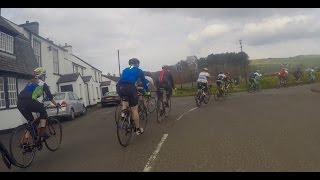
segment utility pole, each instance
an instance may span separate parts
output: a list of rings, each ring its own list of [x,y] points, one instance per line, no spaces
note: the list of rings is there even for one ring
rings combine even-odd
[[[118,60],[119,72],[119,78],[121,76],[120,69],[120,64],[119,53],[119,49],[118,52]]]
[[[246,65],[244,64],[243,63],[244,67],[244,73],[246,85],[248,84],[247,79],[246,69]],[[242,51],[243,53],[242,48],[242,40],[239,40],[240,44],[241,53]],[[242,62],[245,63],[245,61]]]

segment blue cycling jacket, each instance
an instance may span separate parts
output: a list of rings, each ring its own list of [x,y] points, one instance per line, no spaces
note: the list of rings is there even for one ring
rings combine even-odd
[[[123,70],[122,74],[119,81],[118,80],[118,85],[129,84],[136,85],[134,84],[138,81],[139,77],[141,81],[145,90],[148,91],[148,85],[147,87],[148,82],[145,78],[145,76],[142,70],[134,66],[131,66]]]

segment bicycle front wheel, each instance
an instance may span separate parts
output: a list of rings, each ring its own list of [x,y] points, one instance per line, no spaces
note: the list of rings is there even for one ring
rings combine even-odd
[[[156,98],[154,97],[149,97],[148,104],[147,105],[148,107],[147,108],[149,113],[153,113],[155,111],[156,107]]]
[[[45,144],[47,148],[51,151],[55,151],[58,149],[59,149],[62,139],[62,128],[60,123],[57,119],[53,118],[48,118],[47,121],[47,132],[49,136],[49,138],[45,140]]]
[[[19,126],[12,132],[10,140],[10,154],[11,158],[14,162],[15,165],[21,168],[25,168],[31,165],[35,155],[35,149],[31,147],[35,144],[34,143],[31,134],[28,141],[26,138],[27,128],[27,124],[22,124],[24,125]],[[26,143],[28,144],[23,144]]]
[[[121,146],[126,147],[128,146],[131,138],[133,129],[133,125],[129,118],[131,115],[130,111],[125,114],[128,115],[124,118],[123,118],[120,116],[117,117],[117,123],[116,121],[117,129],[117,134],[118,140]]]

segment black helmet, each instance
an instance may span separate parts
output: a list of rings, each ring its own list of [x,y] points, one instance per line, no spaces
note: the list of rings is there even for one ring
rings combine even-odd
[[[140,62],[137,58],[133,58],[129,60],[129,65],[139,65],[140,63]]]

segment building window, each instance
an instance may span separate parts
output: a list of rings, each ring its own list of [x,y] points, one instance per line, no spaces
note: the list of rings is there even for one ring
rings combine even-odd
[[[84,68],[81,68],[81,76],[84,76]]]
[[[14,40],[13,36],[11,36],[2,32],[0,32],[0,50],[13,54],[14,44]]]
[[[54,71],[52,72],[59,74],[59,63],[58,54],[58,50],[57,49],[53,49],[53,67]]]
[[[0,77],[0,109],[5,108],[6,107],[5,98],[4,83],[4,78],[2,77]]]
[[[79,66],[75,66],[76,72],[77,74],[79,72],[78,67]]]
[[[16,107],[17,105],[17,94],[16,79],[11,77],[8,77],[8,95],[9,103],[9,107]]]
[[[73,87],[71,83],[70,85],[66,85],[60,86],[61,92],[65,92],[69,91],[73,92]]]
[[[97,81],[97,75],[96,71],[94,71],[95,79],[96,83]]]
[[[42,66],[41,59],[41,43],[38,41],[34,39],[33,40],[33,48],[34,52],[38,65],[38,66]]]

